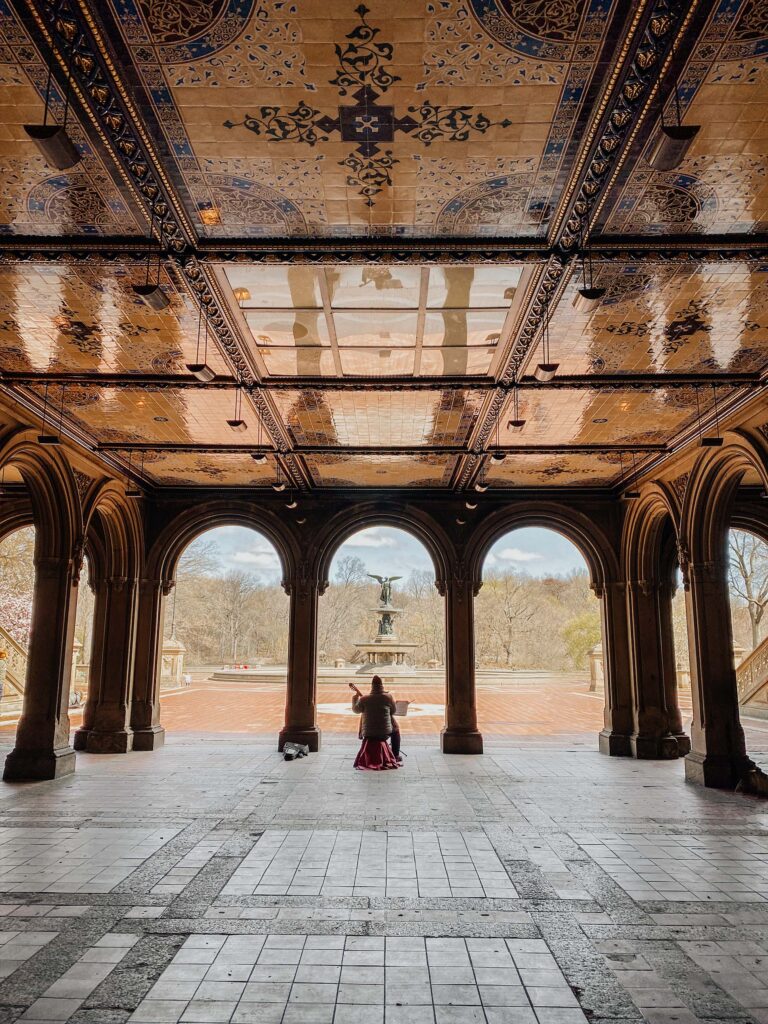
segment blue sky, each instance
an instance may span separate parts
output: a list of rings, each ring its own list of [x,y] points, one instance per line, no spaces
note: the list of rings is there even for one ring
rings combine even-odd
[[[514,568],[534,576],[563,575],[573,570],[586,568],[583,558],[571,543],[555,532],[537,528],[524,528],[505,535],[490,550],[486,564],[495,569]],[[387,527],[373,527],[358,532],[342,545],[333,561],[348,554],[362,559],[369,571],[376,574],[408,576],[412,569],[434,569],[429,554],[419,541],[403,531]],[[276,552],[265,536],[243,527],[231,526],[209,531],[194,543],[211,543],[219,566],[225,571],[234,569],[250,572],[264,582],[277,582],[280,577],[280,565]],[[332,563],[331,578],[335,567]]]

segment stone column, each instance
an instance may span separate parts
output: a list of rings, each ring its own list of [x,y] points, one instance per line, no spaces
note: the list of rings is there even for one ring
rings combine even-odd
[[[483,754],[483,740],[478,728],[476,702],[474,634],[474,602],[475,590],[470,579],[452,578],[447,581],[444,588],[446,633],[446,723],[441,734],[441,748],[444,754]]]
[[[143,579],[139,582],[136,622],[136,638],[130,726],[133,731],[133,749],[143,751],[156,749],[164,744],[165,730],[160,724],[159,679],[163,624],[164,601],[173,586],[173,582],[156,579]]]
[[[125,753],[133,748],[133,733],[130,727],[130,703],[134,664],[136,609],[136,580],[119,577],[113,577],[97,582],[94,615],[94,625],[89,692],[85,707],[82,726],[75,734],[74,743],[75,749],[96,753]]]
[[[632,754],[639,759],[675,759],[679,754],[677,741],[670,731],[666,700],[660,602],[661,586],[657,580],[632,580],[627,583],[627,605],[629,624],[630,654],[634,727],[630,741]]]
[[[678,749],[678,756],[682,757],[689,753],[691,746],[690,739],[684,730],[679,700],[679,690],[677,674],[677,660],[675,648],[672,608],[672,601],[677,589],[676,583],[672,580],[661,584],[659,595],[659,613],[662,648],[662,668],[668,728],[671,735],[676,738]]]
[[[70,745],[68,709],[80,559],[53,557],[35,558],[35,581],[30,638],[22,715],[18,725],[14,748],[5,760],[4,779],[8,781],[27,781],[53,779],[72,773],[75,768],[75,753]]]
[[[744,733],[740,723],[736,680],[732,654],[732,636],[727,578],[727,566],[724,561],[688,565],[686,599],[691,675],[693,718],[691,730],[691,751],[685,759],[686,779],[706,786],[733,789],[744,773],[755,766],[747,756]]]
[[[601,601],[601,630],[603,654],[605,705],[604,710],[604,727],[598,739],[600,753],[616,756],[632,756],[630,739],[633,729],[625,585],[624,581],[611,581],[600,587],[594,585],[593,590]]]
[[[285,724],[279,734],[278,749],[282,751],[286,742],[294,742],[308,745],[311,751],[319,751],[321,743],[321,732],[317,725],[316,712],[317,615],[319,598],[321,591],[319,581],[310,575],[305,564],[301,565],[293,577],[284,584],[290,598],[286,704],[285,711]]]

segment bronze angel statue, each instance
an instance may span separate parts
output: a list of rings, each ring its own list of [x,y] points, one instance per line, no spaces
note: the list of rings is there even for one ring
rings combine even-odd
[[[373,574],[366,574],[371,578],[375,579],[381,585],[380,598],[380,604],[386,606],[391,605],[392,589],[392,583],[402,578],[401,576],[384,577]]]

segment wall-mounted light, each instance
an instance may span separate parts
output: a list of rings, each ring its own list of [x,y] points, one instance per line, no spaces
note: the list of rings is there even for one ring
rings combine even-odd
[[[666,125],[664,121],[664,110],[662,105],[661,122],[658,135],[647,158],[648,163],[655,171],[667,171],[675,169],[681,164],[700,129],[698,125],[682,125],[681,118],[678,83],[676,81],[674,93],[677,124],[673,125]]]
[[[71,44],[67,72],[65,101],[62,125],[47,124],[54,58],[54,46],[52,37],[48,63],[43,122],[41,125],[24,125],[24,130],[29,139],[34,142],[46,162],[51,166],[59,170],[67,170],[81,161],[82,157],[66,130],[66,125],[69,106],[74,46],[74,38]]]

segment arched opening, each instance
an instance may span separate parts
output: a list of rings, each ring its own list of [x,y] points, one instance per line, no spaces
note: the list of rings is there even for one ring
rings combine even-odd
[[[360,719],[352,712],[350,683],[367,693],[373,674],[379,675],[400,704],[398,718],[405,754],[409,745],[422,739],[436,740],[445,719],[445,599],[437,592],[434,560],[424,544],[409,531],[386,525],[375,525],[349,534],[333,553],[327,576],[328,584],[318,604],[317,668],[317,719],[325,740],[335,735],[347,743],[356,740]]]
[[[25,687],[35,585],[35,555],[36,531],[34,526],[28,525],[11,530],[0,541],[0,731],[6,740],[13,735],[22,712]],[[77,604],[69,685],[69,715],[71,728],[78,728],[88,693],[91,651],[93,635],[93,595],[86,583],[92,567],[84,556]]]
[[[739,712],[749,754],[764,770],[768,770],[768,540],[752,530],[733,525],[728,533],[728,578],[734,662],[738,694]]]
[[[514,736],[535,742],[547,738],[592,744],[603,726],[605,675],[601,637],[600,601],[593,594],[588,563],[576,544],[554,529],[525,525],[500,534],[486,552],[481,569],[482,586],[475,598],[475,658],[479,729],[486,738]]]
[[[165,600],[161,650],[158,665],[162,722],[169,731],[266,734],[273,738],[284,722],[289,623],[288,598],[281,585],[283,571],[278,551],[266,534],[242,525],[223,525],[199,533],[184,546],[175,563],[174,585]]]

